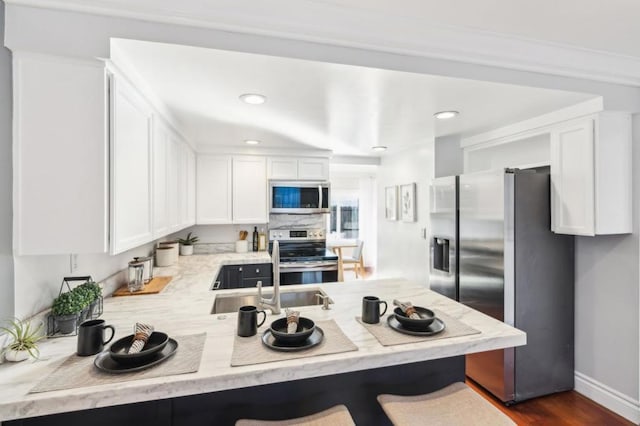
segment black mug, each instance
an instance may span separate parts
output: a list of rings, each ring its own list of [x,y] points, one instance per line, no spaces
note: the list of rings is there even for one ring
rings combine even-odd
[[[241,306],[238,312],[237,331],[237,335],[243,337],[249,337],[255,335],[257,332],[257,328],[261,326],[266,320],[266,312],[262,310],[258,310],[255,306]],[[263,313],[263,320],[258,324],[258,313]]]
[[[114,327],[110,325],[105,325],[105,321],[100,319],[84,321],[78,328],[77,355],[82,356],[87,356],[94,355],[102,351],[105,345],[113,339],[115,332]],[[104,329],[111,329],[111,335],[108,340],[104,340]]]
[[[387,303],[374,296],[364,296],[362,304],[362,321],[366,323],[373,324],[379,323],[381,317],[386,313],[387,309]],[[380,304],[384,304],[384,311],[380,314]]]

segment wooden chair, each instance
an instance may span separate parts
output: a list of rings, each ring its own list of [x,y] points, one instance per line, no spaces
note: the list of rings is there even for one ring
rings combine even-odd
[[[238,420],[234,426],[322,426],[356,426],[348,409],[343,405],[338,405],[318,413],[303,417],[292,419],[277,421],[244,419]]]
[[[363,249],[364,241],[358,240],[355,247],[352,252],[350,257],[346,257],[340,256],[339,261],[341,265],[342,270],[352,270],[355,272],[356,278],[359,278],[359,273],[364,277],[365,270],[363,260]],[[346,266],[352,265],[354,267],[345,268],[345,264]]]
[[[438,426],[482,426],[486,425],[497,426],[513,426],[517,424],[465,384],[457,382],[437,391],[423,395],[413,396],[379,395],[377,398],[384,411],[395,426],[417,426],[421,425]]]

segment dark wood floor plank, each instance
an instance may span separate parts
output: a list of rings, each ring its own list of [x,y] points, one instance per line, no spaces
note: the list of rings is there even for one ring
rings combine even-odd
[[[578,393],[574,391],[563,392],[522,402],[508,408],[481,387],[468,378],[466,383],[477,392],[507,415],[520,426],[536,425],[545,426],[634,426],[634,424]]]

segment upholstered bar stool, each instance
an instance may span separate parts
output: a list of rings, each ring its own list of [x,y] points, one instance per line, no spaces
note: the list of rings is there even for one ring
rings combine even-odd
[[[243,419],[239,420],[234,424],[237,426],[356,426],[347,408],[343,405],[338,405],[324,411],[307,416],[298,418],[278,421]]]
[[[457,382],[437,391],[423,395],[413,396],[379,395],[377,398],[384,411],[395,426],[421,426],[425,425],[434,426],[498,426],[517,425],[511,419],[463,383]]]

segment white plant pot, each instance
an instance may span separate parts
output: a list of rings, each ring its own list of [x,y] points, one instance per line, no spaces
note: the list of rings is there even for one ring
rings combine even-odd
[[[5,351],[5,358],[7,361],[16,362],[24,361],[30,357],[30,355],[28,351],[24,351],[10,350],[12,349]]]
[[[194,246],[192,245],[182,245],[181,243],[180,248],[180,255],[184,256],[188,256],[192,255],[194,250]]]

